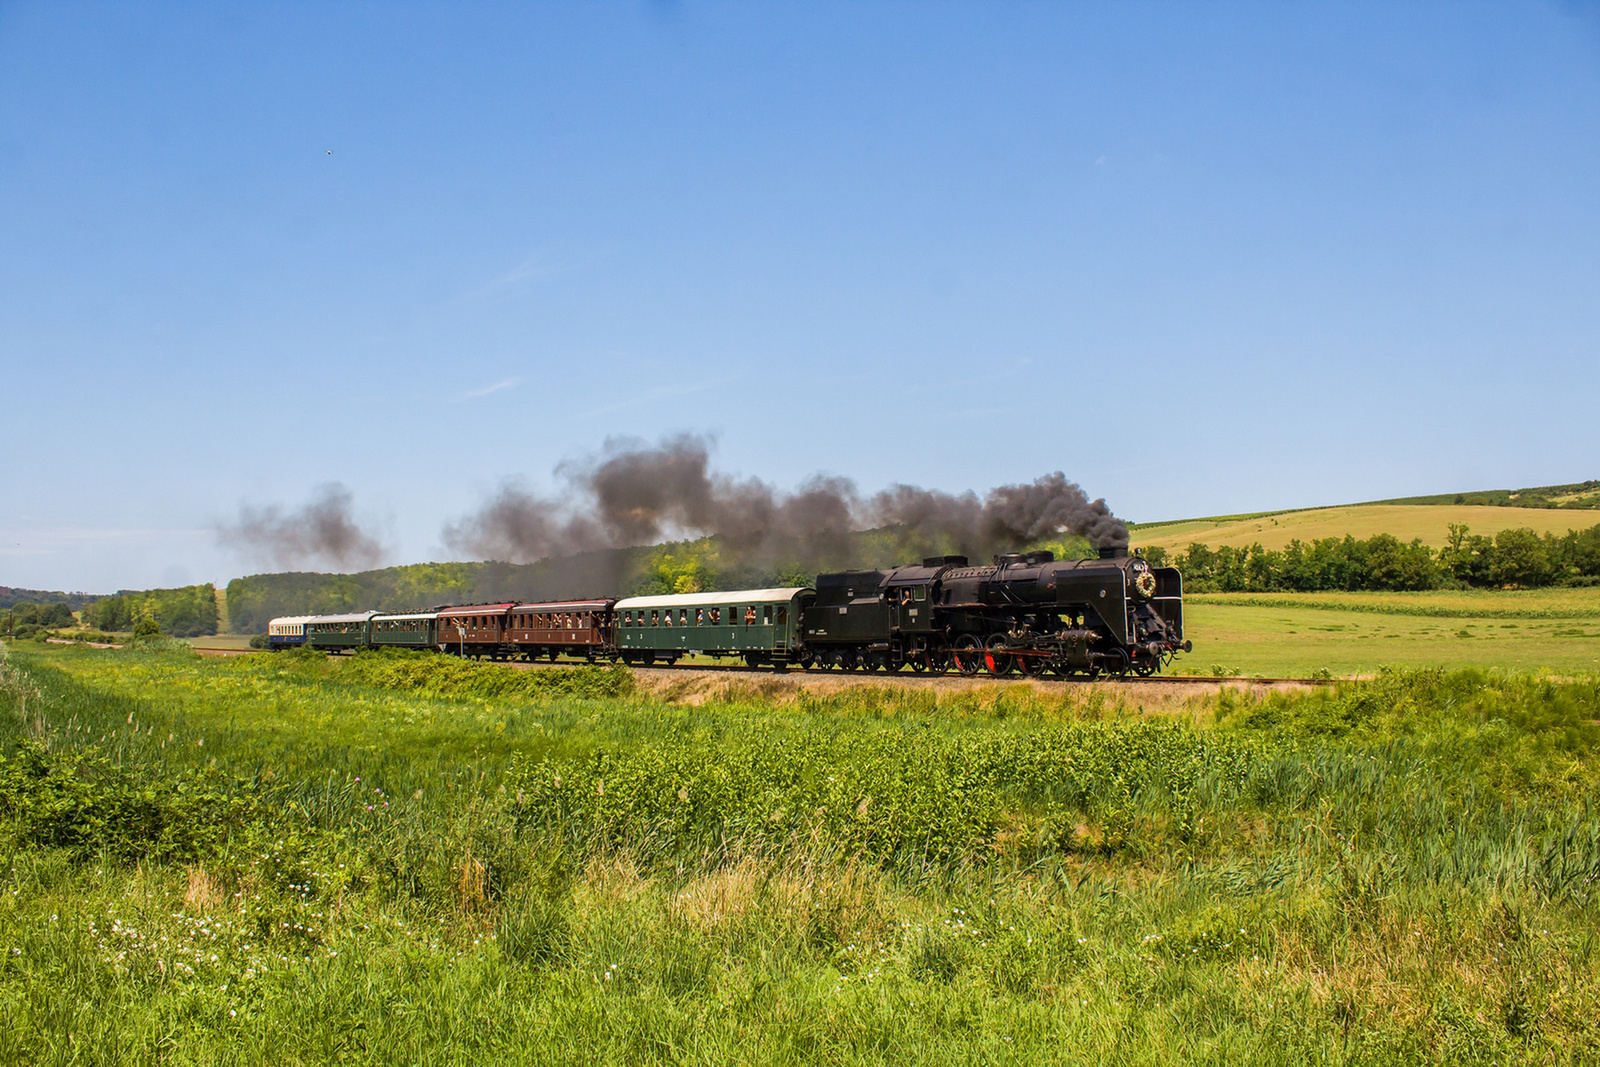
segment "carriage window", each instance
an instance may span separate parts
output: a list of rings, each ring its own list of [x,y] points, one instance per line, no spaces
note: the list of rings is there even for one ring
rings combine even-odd
[[[659,625],[658,616],[658,610],[652,610],[650,614],[650,625],[654,627]]]
[[[778,606],[776,616],[776,621],[778,625],[782,626],[787,624],[787,606]]]
[[[762,614],[763,625],[772,625],[772,605],[765,605]]]
[[[700,626],[704,624],[704,613],[703,609],[697,608],[695,611],[695,625]]]
[[[719,625],[721,620],[721,613],[719,607],[714,607],[709,610],[709,620],[712,625]]]
[[[746,608],[745,613],[745,625],[752,626],[756,624],[756,609],[753,605]]]
[[[914,599],[919,602],[926,600],[926,591],[925,587],[916,587],[914,591]]]

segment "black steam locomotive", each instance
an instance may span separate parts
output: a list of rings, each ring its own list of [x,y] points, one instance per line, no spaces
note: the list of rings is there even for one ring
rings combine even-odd
[[[964,556],[926,558],[920,566],[818,575],[815,599],[804,608],[799,659],[805,666],[926,671],[956,669],[962,673],[1086,675],[1151,675],[1176,653],[1193,647],[1183,636],[1182,575],[1174,568],[1156,567],[1121,548],[1102,548],[1097,559],[1056,561],[1050,552],[1002,555],[990,565],[972,566]]]

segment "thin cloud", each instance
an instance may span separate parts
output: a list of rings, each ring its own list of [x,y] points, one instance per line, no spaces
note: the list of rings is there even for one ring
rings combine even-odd
[[[463,399],[475,399],[490,395],[497,392],[513,388],[520,384],[523,379],[519,377],[512,377],[485,387],[467,392],[463,395]]]

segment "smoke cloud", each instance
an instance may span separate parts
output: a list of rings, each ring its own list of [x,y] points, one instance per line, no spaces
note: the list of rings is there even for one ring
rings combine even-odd
[[[307,564],[329,564],[342,569],[374,568],[382,561],[383,549],[377,539],[363,530],[352,517],[352,493],[341,484],[333,483],[319,487],[313,500],[298,511],[287,514],[275,504],[262,508],[241,505],[238,523],[218,526],[219,543],[289,570]]]
[[[717,536],[731,561],[752,564],[793,561],[821,566],[850,566],[860,530],[883,530],[901,557],[956,550],[977,559],[1063,534],[1085,536],[1095,547],[1128,544],[1127,526],[1058,471],[1029,483],[996,487],[980,499],[975,493],[951,494],[897,483],[865,500],[848,479],[818,475],[789,494],[755,478],[738,479],[711,471],[709,441],[697,435],[680,435],[651,446],[637,441],[608,441],[599,456],[557,468],[567,487],[555,499],[540,498],[517,483],[506,484],[476,513],[443,528],[444,542],[457,553],[518,563],[591,550],[646,545],[676,537]]]

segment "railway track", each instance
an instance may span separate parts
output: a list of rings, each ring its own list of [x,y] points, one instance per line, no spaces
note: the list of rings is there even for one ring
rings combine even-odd
[[[917,673],[909,671],[873,671],[826,668],[800,668],[750,667],[738,664],[684,664],[680,665],[635,665],[631,669],[639,673],[661,677],[692,672],[763,677],[822,678],[935,682],[946,681],[1004,684],[1034,683],[1047,686],[1116,683],[1170,685],[1220,684],[1233,683],[1253,685],[1332,685],[1339,679],[1276,677],[1153,675],[1147,677],[1102,675],[1094,678],[1011,674],[995,676],[982,671],[972,675],[953,673]],[[567,660],[506,663],[521,669],[581,666],[587,661]],[[250,649],[195,648],[198,654],[212,656],[249,655],[263,650]]]
[[[667,674],[692,671],[777,677],[913,681],[957,681],[987,683],[1030,683],[1050,685],[1073,685],[1115,683],[1192,685],[1199,684],[1236,683],[1267,685],[1297,684],[1314,685],[1332,685],[1340,679],[1324,679],[1277,677],[1152,675],[1143,677],[1132,674],[1121,676],[1103,675],[1093,678],[1085,676],[1066,677],[1016,674],[994,675],[984,672],[967,675],[952,672],[936,673],[915,673],[908,671],[874,671],[815,668],[782,669],[768,666],[753,668],[740,665],[712,664],[688,664],[681,666],[633,666],[634,672]],[[533,666],[537,664],[512,664],[516,666]]]

